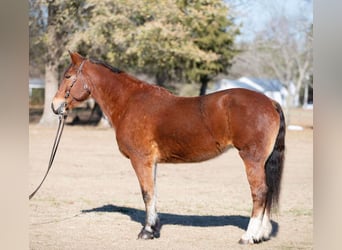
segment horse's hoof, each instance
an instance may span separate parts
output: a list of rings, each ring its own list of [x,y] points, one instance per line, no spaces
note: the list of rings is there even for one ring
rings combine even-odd
[[[143,228],[139,234],[138,237],[138,239],[148,240],[149,239],[154,239],[154,233],[152,232],[150,232],[146,230]]]
[[[263,241],[262,237],[261,239],[253,239],[254,243],[258,244],[262,242]]]
[[[254,244],[254,241],[249,239],[242,239],[242,237],[239,241],[239,244],[244,245]]]
[[[159,238],[160,236],[160,231],[161,225],[159,221],[159,219],[157,220],[155,225],[151,227],[153,231],[153,237],[155,238]]]
[[[269,241],[270,239],[270,237],[262,237],[262,241]]]
[[[270,239],[269,237],[265,238],[267,237],[263,237],[259,239],[252,238],[254,239],[244,239],[242,238],[239,240],[239,244],[245,245],[252,244],[258,244],[264,241],[268,241]]]

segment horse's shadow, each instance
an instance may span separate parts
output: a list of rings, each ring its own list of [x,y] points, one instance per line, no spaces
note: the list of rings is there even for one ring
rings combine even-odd
[[[246,230],[249,222],[249,217],[237,215],[222,216],[202,215],[182,215],[166,213],[158,213],[160,218],[161,226],[166,225],[180,225],[184,226],[205,227],[233,226]],[[109,204],[103,206],[87,210],[82,210],[82,214],[88,213],[99,212],[120,213],[128,216],[134,221],[140,223],[143,227],[145,220],[145,211],[134,208],[119,206]],[[279,228],[278,223],[271,220],[272,226],[272,231],[271,236],[276,236]]]

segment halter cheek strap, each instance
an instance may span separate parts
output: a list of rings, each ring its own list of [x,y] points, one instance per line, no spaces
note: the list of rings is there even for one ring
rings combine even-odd
[[[81,73],[85,60],[83,60],[81,64],[76,73],[76,77],[75,78],[68,89],[67,90],[65,94],[65,99],[69,97],[70,95],[71,88],[73,87],[76,82],[78,77]],[[88,88],[87,84],[83,84],[83,88],[88,92],[90,93],[89,89]]]

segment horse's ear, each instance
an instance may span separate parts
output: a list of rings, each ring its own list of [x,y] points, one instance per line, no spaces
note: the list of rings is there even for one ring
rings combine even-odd
[[[72,64],[76,65],[80,65],[81,63],[85,58],[81,56],[81,55],[76,52],[71,52],[70,50],[68,51],[71,58]]]

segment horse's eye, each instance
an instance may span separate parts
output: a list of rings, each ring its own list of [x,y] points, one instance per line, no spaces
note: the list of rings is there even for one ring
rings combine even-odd
[[[65,78],[69,79],[71,76],[72,75],[66,75]]]

